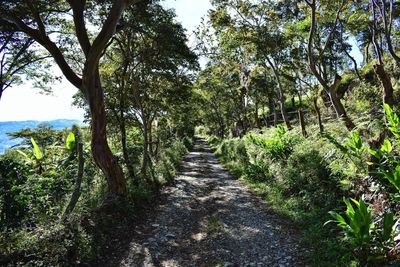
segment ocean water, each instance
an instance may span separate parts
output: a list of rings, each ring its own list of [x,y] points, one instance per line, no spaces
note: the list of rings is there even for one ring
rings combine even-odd
[[[19,144],[21,140],[19,139],[11,138],[7,133],[15,132],[27,128],[35,128],[41,124],[46,124],[50,125],[55,129],[62,129],[71,127],[74,124],[79,124],[79,125],[83,124],[82,121],[77,120],[57,119],[59,120],[45,121],[14,121],[0,122],[0,154],[4,153],[5,150],[13,147],[14,146]]]

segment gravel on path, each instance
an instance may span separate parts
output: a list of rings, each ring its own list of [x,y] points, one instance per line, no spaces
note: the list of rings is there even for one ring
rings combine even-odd
[[[135,227],[134,232],[134,237],[129,244],[129,248],[109,266],[162,266],[167,267],[194,266],[198,267],[215,266],[227,267],[240,266],[275,266],[279,267],[288,266],[306,266],[303,256],[305,251],[299,244],[299,236],[296,230],[280,217],[267,209],[265,203],[245,186],[242,181],[234,179],[232,175],[221,165],[206,142],[202,139],[197,139],[193,150],[184,159],[180,172],[177,176],[175,186],[164,188],[161,194],[163,201],[158,204],[154,210],[154,214],[149,214],[147,221]]]

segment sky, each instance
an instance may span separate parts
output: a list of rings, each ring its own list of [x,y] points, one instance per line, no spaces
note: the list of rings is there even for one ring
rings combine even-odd
[[[33,88],[32,83],[28,82],[21,85],[9,88],[4,92],[0,101],[0,121],[13,121],[36,120],[72,119],[83,120],[83,110],[71,106],[72,100],[72,96],[78,91],[65,79],[60,83],[56,83],[52,86],[53,90],[52,95],[46,95],[40,94],[40,90]],[[177,15],[177,21],[181,22],[184,28],[187,29],[187,33],[190,38],[192,32],[200,22],[201,18],[206,15],[211,6],[209,0],[166,0],[163,5],[168,8],[175,8]],[[54,69],[55,72],[60,73],[59,69]]]

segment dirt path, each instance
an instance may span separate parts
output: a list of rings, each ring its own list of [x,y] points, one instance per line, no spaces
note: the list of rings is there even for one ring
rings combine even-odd
[[[134,237],[127,250],[121,258],[114,259],[113,266],[221,266],[225,267],[234,266],[305,266],[301,258],[302,251],[297,243],[296,233],[276,215],[266,209],[265,204],[239,181],[234,179],[219,163],[204,140],[198,140],[192,152],[184,159],[182,170],[176,178],[176,186],[164,189],[162,193],[162,201],[144,224],[136,226]]]

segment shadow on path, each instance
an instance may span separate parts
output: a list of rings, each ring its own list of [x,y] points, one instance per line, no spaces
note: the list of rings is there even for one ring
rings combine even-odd
[[[154,214],[149,214],[149,220],[133,228],[134,234],[126,234],[133,238],[124,252],[114,258],[107,266],[238,266],[305,266],[302,256],[305,251],[298,245],[298,237],[295,231],[287,226],[280,217],[267,210],[262,200],[256,196],[239,181],[234,179],[227,170],[222,167],[210,148],[203,139],[197,139],[194,148],[183,160],[181,171],[177,176],[175,186],[166,188],[162,191],[160,204],[155,208]]]

